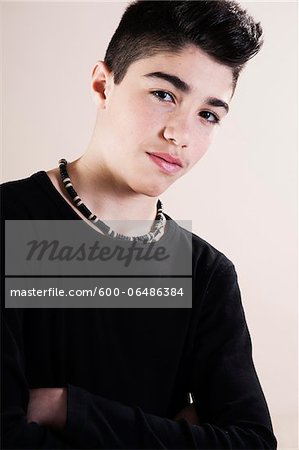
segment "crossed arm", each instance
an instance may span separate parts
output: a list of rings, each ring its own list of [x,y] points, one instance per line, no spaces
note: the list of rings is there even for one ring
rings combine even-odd
[[[30,390],[30,397],[27,412],[27,422],[29,423],[34,422],[47,427],[59,430],[63,429],[65,427],[67,419],[67,388],[39,388]],[[174,418],[174,420],[178,420],[184,418],[187,420],[190,425],[199,425],[199,420],[194,406],[191,403],[181,410]]]
[[[245,320],[236,276],[233,266],[224,265],[214,275],[214,281],[207,289],[198,326],[194,338],[188,384],[195,404],[182,410],[172,419],[146,413],[139,406],[130,406],[93,394],[82,388],[70,385],[65,388],[38,389],[29,391],[23,364],[21,331],[18,331],[17,320],[4,325],[6,358],[2,377],[6,380],[7,386],[3,393],[4,403],[2,428],[5,441],[3,448],[37,448],[41,449],[68,448],[140,448],[247,449],[276,449],[277,443],[274,435],[268,410],[252,361],[251,341]]]

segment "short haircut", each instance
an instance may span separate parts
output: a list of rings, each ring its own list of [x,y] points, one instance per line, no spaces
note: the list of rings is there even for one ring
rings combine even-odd
[[[123,79],[129,66],[135,61],[164,52],[178,53],[188,45],[192,44],[200,48],[216,61],[232,68],[234,90],[240,73],[247,61],[257,54],[263,44],[261,23],[256,23],[252,17],[233,0],[216,0],[178,1],[174,0],[158,1],[136,0],[127,7],[117,28],[108,46],[104,60],[109,69],[113,72],[115,84],[119,84]]]

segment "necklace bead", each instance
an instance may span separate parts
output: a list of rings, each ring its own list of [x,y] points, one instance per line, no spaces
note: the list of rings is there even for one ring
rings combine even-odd
[[[158,240],[157,238],[162,232],[166,222],[166,218],[163,213],[163,207],[162,203],[158,198],[157,205],[157,213],[153,224],[149,233],[139,236],[126,236],[113,230],[88,209],[77,193],[74,188],[67,170],[67,160],[63,158],[59,160],[59,168],[62,182],[77,209],[90,221],[98,227],[101,232],[105,235],[115,238],[128,241],[136,241],[146,243],[154,242]]]

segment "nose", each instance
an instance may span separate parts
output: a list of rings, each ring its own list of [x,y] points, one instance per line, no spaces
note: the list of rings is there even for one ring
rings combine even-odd
[[[164,126],[163,134],[164,138],[169,142],[179,147],[183,148],[187,148],[190,143],[190,137],[191,131],[188,122],[189,119],[185,116],[181,115],[177,115],[175,116],[169,117],[165,127]]]

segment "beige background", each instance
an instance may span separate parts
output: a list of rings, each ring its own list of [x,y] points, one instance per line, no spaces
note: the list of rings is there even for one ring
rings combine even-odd
[[[240,79],[230,113],[210,150],[192,171],[161,196],[166,212],[176,219],[193,219],[193,231],[227,255],[234,262],[238,274],[244,307],[253,342],[255,364],[270,410],[280,449],[298,448],[297,422],[298,382],[297,321],[297,35],[297,4],[293,2],[241,2],[264,25],[265,45],[260,54],[250,62]],[[3,98],[2,181],[26,177],[36,171],[54,167],[61,156],[71,160],[82,154],[86,147],[94,125],[95,109],[90,92],[90,77],[94,63],[103,57],[106,46],[118,22],[125,4],[120,2],[79,3],[75,2],[9,2],[2,2],[2,51],[3,65],[2,80]]]

